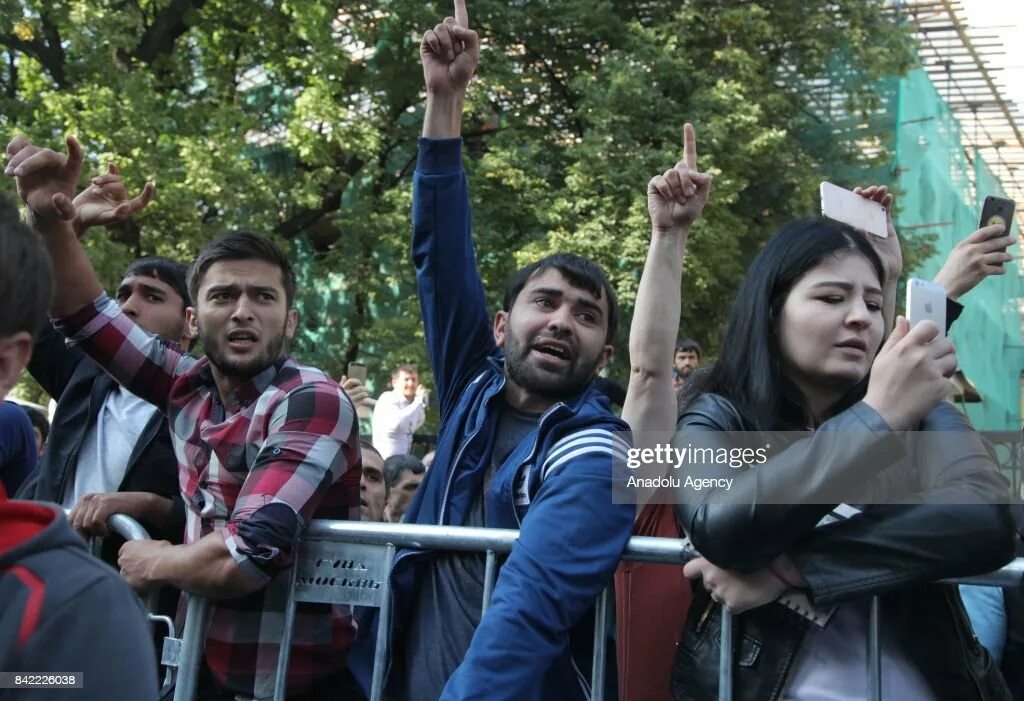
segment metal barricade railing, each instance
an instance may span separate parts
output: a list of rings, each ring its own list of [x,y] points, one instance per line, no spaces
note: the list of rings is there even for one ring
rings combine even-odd
[[[178,640],[174,638],[175,632],[174,623],[169,616],[158,614],[160,593],[158,589],[149,592],[143,602],[146,609],[149,622],[163,626],[167,631],[161,653],[161,663],[166,669],[161,691],[166,691],[175,681],[174,671],[177,665]],[[124,514],[112,514],[107,520],[107,529],[128,541],[151,540],[149,533],[137,520]],[[98,557],[101,550],[101,538],[91,538],[90,549]],[[64,508],[65,516],[72,510]]]
[[[119,535],[127,541],[146,540],[152,539],[147,530],[136,520],[123,514],[112,514],[107,521],[107,526],[109,530]],[[158,609],[159,591],[154,589],[147,595],[145,602],[147,609],[154,617]]]
[[[188,598],[186,617],[178,654],[178,672],[173,701],[191,701],[195,698],[200,672],[207,628],[209,623],[210,603],[208,599],[199,596],[186,594]]]
[[[370,701],[379,701],[382,697],[390,620],[390,567],[397,548],[477,552],[486,553],[483,610],[488,607],[497,573],[497,555],[510,553],[519,533],[515,530],[338,521],[313,521],[305,534],[292,572],[274,694],[275,701],[284,697],[296,603],[313,602],[380,608]],[[209,604],[205,599],[190,597],[174,701],[193,701],[202,655]],[[621,559],[680,566],[698,555],[687,542],[679,539],[635,536],[630,539]],[[605,589],[595,604],[594,646],[592,670],[592,699],[603,701],[605,665],[607,661],[606,632],[609,590]],[[872,597],[869,623],[867,680],[870,700],[881,700],[880,609],[878,597]],[[733,615],[723,607],[721,614],[721,654],[719,668],[719,701],[731,701],[733,694]],[[1008,587],[1020,586],[1024,575],[1024,557],[995,572],[946,582]]]

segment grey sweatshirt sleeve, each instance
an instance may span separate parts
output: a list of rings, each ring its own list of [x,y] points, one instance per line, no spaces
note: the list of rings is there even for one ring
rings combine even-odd
[[[113,699],[154,700],[158,698],[157,661],[146,617],[139,600],[125,583],[112,574],[98,578],[70,599],[58,602],[53,609],[43,608],[40,626],[27,643],[20,660],[25,669],[8,671],[36,673],[82,673],[83,689],[62,691],[49,689],[19,690],[16,695],[17,701],[52,701],[59,696],[84,701],[109,701]]]

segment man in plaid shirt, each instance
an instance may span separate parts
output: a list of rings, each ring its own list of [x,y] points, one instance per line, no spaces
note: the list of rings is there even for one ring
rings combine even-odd
[[[167,412],[179,465],[179,482],[187,510],[185,545],[175,546],[163,541],[127,542],[118,556],[122,574],[139,592],[164,584],[216,600],[206,641],[200,699],[271,698],[282,630],[289,568],[302,528],[313,518],[359,519],[360,456],[354,405],[335,381],[317,369],[298,365],[284,350],[298,323],[292,304],[296,280],[284,253],[269,240],[248,232],[232,232],[206,245],[192,266],[188,282],[194,305],[187,310],[188,329],[201,340],[207,356],[199,360],[139,328],[102,290],[90,262],[68,223],[75,213],[71,203],[83,162],[81,147],[69,137],[67,155],[34,146],[22,136],[9,143],[7,175],[15,176],[32,224],[42,234],[59,275],[52,312],[60,329],[127,389]],[[296,612],[295,635],[288,676],[289,699],[343,698],[348,683],[345,656],[356,630],[348,607],[300,603]]]

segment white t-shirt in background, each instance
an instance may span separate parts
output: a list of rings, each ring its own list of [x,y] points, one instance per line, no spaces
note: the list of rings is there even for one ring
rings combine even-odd
[[[156,407],[117,385],[106,397],[93,427],[86,435],[79,451],[73,482],[66,487],[62,504],[65,508],[72,508],[83,495],[91,493],[105,493],[117,491],[124,478],[131,454],[146,425],[157,411]]]
[[[411,451],[413,435],[425,422],[425,408],[421,396],[416,396],[410,401],[397,391],[390,390],[384,392],[377,401],[372,418],[372,443],[385,459],[396,454],[407,454]]]

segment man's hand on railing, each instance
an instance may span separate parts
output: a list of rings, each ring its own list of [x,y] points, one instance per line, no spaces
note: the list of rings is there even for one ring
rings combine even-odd
[[[145,492],[118,492],[114,493],[92,493],[82,496],[69,513],[68,518],[73,528],[84,537],[107,537],[110,533],[107,522],[112,514],[124,514],[138,521],[148,520],[146,515],[152,515],[155,500],[170,501],[162,497]]]
[[[125,580],[137,593],[142,594],[160,586],[162,582],[154,575],[154,566],[165,549],[174,547],[169,541],[144,540],[126,542],[119,551],[118,560],[121,575]]]

